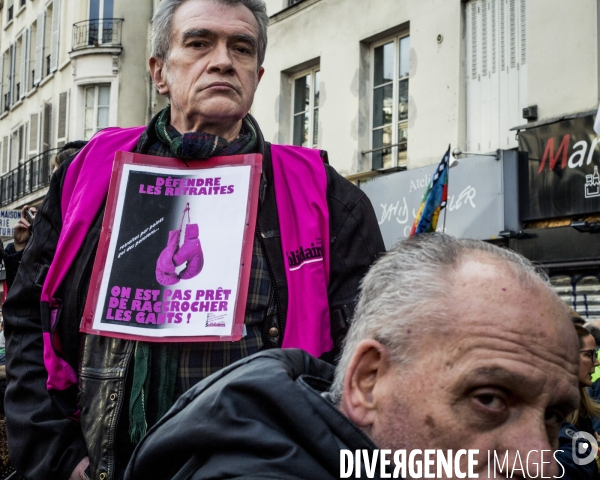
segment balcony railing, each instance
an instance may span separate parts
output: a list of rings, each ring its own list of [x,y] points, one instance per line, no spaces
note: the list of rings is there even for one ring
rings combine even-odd
[[[72,50],[78,50],[102,46],[121,46],[121,36],[123,19],[112,18],[110,19],[97,19],[80,22],[73,25],[73,41]]]
[[[32,158],[23,164],[12,170],[0,178],[0,206],[4,206],[10,203],[14,202],[27,195],[48,186],[50,182],[50,178],[52,171],[52,162],[54,155],[58,152],[59,148],[55,148],[46,151]]]

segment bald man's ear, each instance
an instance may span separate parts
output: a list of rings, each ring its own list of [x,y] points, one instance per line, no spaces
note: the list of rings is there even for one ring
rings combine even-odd
[[[149,58],[149,66],[151,75],[154,82],[160,94],[165,95],[169,94],[169,89],[166,80],[166,73],[164,63],[161,59],[157,59],[154,57]]]
[[[344,414],[358,426],[368,431],[375,421],[377,413],[378,401],[378,393],[383,387],[386,375],[390,369],[390,357],[385,347],[380,343],[374,340],[363,340],[357,347],[352,357],[345,376],[343,393],[340,408]]]

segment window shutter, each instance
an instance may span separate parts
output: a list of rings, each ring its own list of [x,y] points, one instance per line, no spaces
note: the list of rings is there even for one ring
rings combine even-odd
[[[58,117],[58,127],[57,138],[60,140],[65,139],[66,135],[67,123],[67,92],[63,92],[59,94]]]
[[[520,0],[520,40],[521,60],[521,64],[526,64],[526,0]]]
[[[483,0],[481,10],[481,19],[482,41],[482,76],[486,76],[488,71],[488,8],[488,4],[487,0]]]
[[[471,2],[471,77],[475,80],[477,77],[477,11],[478,5],[476,1]]]
[[[9,138],[10,137],[6,136],[3,138],[2,147],[2,168],[3,172],[8,172],[8,166],[9,154],[8,156],[9,148]]]
[[[491,14],[492,30],[491,34],[492,38],[492,64],[491,69],[492,73],[496,73],[497,65],[497,11],[496,13],[497,5],[497,0],[491,0]]]
[[[51,70],[52,72],[56,71],[58,67],[59,53],[59,44],[60,22],[60,14],[61,0],[54,0],[53,4],[52,21],[51,46]]]
[[[25,98],[25,80],[24,82],[26,71],[26,34],[24,33],[21,37],[21,47],[20,70],[20,86],[19,99]]]
[[[34,84],[38,85],[43,77],[43,66],[44,60],[43,56],[44,52],[44,40],[45,18],[45,12],[43,12],[38,15],[37,20],[36,43],[35,73],[34,78]]]
[[[16,44],[13,43],[10,47],[10,66],[9,79],[10,105],[17,101],[15,93],[15,83],[16,61]]]
[[[510,39],[510,68],[516,68],[516,40],[517,42],[516,33],[516,0],[510,0],[510,9],[509,13],[510,17],[509,19]]]
[[[30,125],[29,148],[29,155],[36,154],[38,149],[38,143],[39,121],[39,115],[36,113],[30,116]]]
[[[24,69],[21,77],[21,81],[22,97],[25,96],[29,89],[29,75],[30,53],[31,29],[26,29],[25,34],[24,32],[23,49]]]
[[[505,37],[505,0],[499,0],[500,4],[500,23],[499,21],[500,29],[500,45],[501,67],[502,72],[505,70],[506,62],[505,48],[506,44]]]
[[[5,52],[0,55],[0,115],[4,111],[3,109],[4,105],[3,96],[5,83],[4,78],[4,66],[6,54],[6,52]]]

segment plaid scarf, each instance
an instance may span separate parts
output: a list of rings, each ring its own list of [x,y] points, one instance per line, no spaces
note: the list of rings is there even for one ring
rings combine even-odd
[[[244,117],[240,133],[233,141],[229,142],[221,137],[206,133],[192,132],[181,134],[170,124],[170,104],[160,113],[155,126],[156,133],[160,141],[169,146],[172,155],[183,160],[206,159],[210,157],[243,154],[254,151],[257,141],[257,134],[254,127],[247,117]]]

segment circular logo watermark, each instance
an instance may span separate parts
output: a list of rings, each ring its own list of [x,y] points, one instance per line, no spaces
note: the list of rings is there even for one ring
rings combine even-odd
[[[587,465],[593,461],[598,453],[598,443],[594,436],[586,432],[579,431],[577,432],[573,432],[572,439],[572,454],[575,464],[580,465]]]

